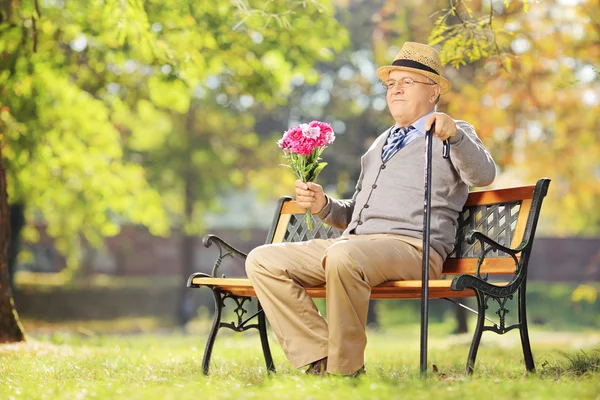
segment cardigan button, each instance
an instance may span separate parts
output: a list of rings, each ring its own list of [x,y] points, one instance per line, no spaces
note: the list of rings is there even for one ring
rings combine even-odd
[[[365,204],[364,208],[369,208],[369,205],[367,204]]]
[[[364,223],[362,221],[358,221],[358,225],[362,225]]]
[[[376,183],[375,185],[374,183],[372,186],[373,189],[376,189],[377,187]]]
[[[386,168],[386,165],[384,164],[382,165],[381,165],[380,169],[382,170]]]

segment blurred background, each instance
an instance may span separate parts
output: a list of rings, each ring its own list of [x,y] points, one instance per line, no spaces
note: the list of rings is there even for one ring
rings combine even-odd
[[[182,329],[198,332],[207,330],[214,304],[209,289],[186,289],[185,280],[195,271],[211,272],[217,252],[202,245],[203,234],[215,233],[245,252],[265,241],[278,197],[293,195],[293,174],[280,165],[283,161],[276,142],[289,127],[316,119],[331,123],[338,138],[322,155],[328,164],[318,180],[333,197],[351,197],[359,173],[360,159],[375,137],[393,124],[375,69],[390,63],[405,41],[429,42],[439,50],[454,90],[443,97],[438,110],[472,123],[499,166],[499,175],[492,187],[532,184],[541,176],[553,179],[542,213],[531,263],[529,296],[530,320],[536,326],[567,330],[600,328],[600,303],[597,298],[600,276],[600,0],[511,0],[396,0],[218,1],[155,0],[117,1],[9,0],[0,2],[0,130],[10,209],[11,242],[7,272],[24,331],[135,332]],[[419,323],[419,302],[374,301],[369,318],[372,328]],[[431,319],[450,333],[468,330],[468,316],[441,302],[434,302]],[[243,263],[229,262],[219,270],[228,276],[244,276]]]

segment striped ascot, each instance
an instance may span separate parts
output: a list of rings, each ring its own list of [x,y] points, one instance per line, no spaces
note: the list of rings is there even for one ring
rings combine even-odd
[[[382,155],[382,160],[385,164],[395,153],[405,145],[405,141],[409,132],[415,128],[411,125],[410,125],[406,127],[400,127],[393,131],[388,138],[387,143],[384,145]]]

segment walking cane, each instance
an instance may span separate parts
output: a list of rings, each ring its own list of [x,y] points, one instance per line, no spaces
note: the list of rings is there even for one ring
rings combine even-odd
[[[426,132],[425,141],[426,152],[425,157],[425,184],[424,195],[423,242],[422,277],[421,306],[421,327],[420,350],[420,369],[422,377],[426,377],[427,369],[427,352],[428,330],[428,320],[429,290],[428,286],[429,276],[430,231],[431,189],[431,170],[433,133],[435,129],[435,124],[432,124],[430,130]],[[449,158],[450,143],[446,140],[443,147],[443,158]]]

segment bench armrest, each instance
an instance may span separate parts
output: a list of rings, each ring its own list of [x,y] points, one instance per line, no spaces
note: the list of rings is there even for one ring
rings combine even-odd
[[[478,261],[475,276],[487,280],[487,276],[482,278],[480,271],[487,254],[492,251],[496,251],[505,253],[513,259],[515,263],[515,274],[518,274],[521,268],[517,254],[523,251],[526,245],[521,245],[514,249],[505,246],[498,243],[484,234],[478,231],[473,231],[467,241],[469,244],[473,244],[477,239],[480,243],[482,251]]]
[[[526,265],[521,265],[520,261],[516,256],[523,251],[526,245],[522,244],[518,247],[513,249],[502,245],[498,243],[489,237],[478,231],[473,231],[467,241],[469,244],[473,244],[477,240],[481,243],[482,252],[478,261],[476,271],[474,275],[468,274],[457,275],[453,280],[451,286],[452,290],[463,290],[467,288],[476,289],[484,293],[497,297],[505,297],[514,294],[519,288],[526,277]],[[504,286],[498,286],[487,282],[488,276],[481,276],[481,268],[487,255],[490,251],[496,251],[505,253],[513,259],[515,263],[515,270],[513,278],[510,283]]]
[[[463,274],[455,277],[451,284],[451,290],[460,291],[467,289],[474,289],[483,293],[483,294],[490,295],[494,297],[505,297],[512,296],[520,287],[524,279],[524,275],[520,276],[516,275],[514,279],[509,284],[502,286],[495,285],[484,280],[485,279],[468,274]]]
[[[219,250],[219,256],[215,262],[212,271],[212,277],[217,277],[217,271],[223,259],[227,257],[239,257],[246,260],[247,254],[237,249],[219,237],[215,235],[210,234],[203,237],[203,243],[205,247],[209,248],[213,243],[217,246]]]
[[[473,244],[477,240],[479,240],[483,248],[484,243],[491,247],[484,253],[495,250],[501,251],[512,256],[514,256],[523,250],[524,246],[522,245],[514,249],[504,246],[498,243],[492,239],[482,233],[478,231],[473,231],[467,241],[469,244]]]
[[[203,239],[203,245],[208,248],[214,243],[218,246],[220,250],[224,248],[232,253],[232,255],[241,257],[245,259],[247,256],[247,254],[235,248],[231,245],[218,236],[212,234],[208,234]]]

